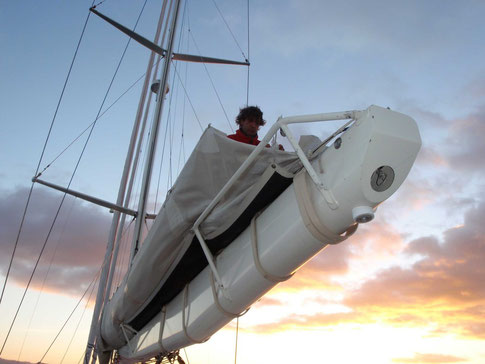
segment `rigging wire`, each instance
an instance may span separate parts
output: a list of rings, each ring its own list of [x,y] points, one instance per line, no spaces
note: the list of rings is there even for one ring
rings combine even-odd
[[[91,300],[91,298],[95,288],[96,288],[99,277],[100,270],[99,270],[95,278],[94,284],[90,285],[92,286],[91,291],[89,295],[80,318],[72,335],[68,345],[62,358],[60,362],[60,364],[62,364],[68,352],[74,338],[78,330],[88,306]]]
[[[115,282],[116,282],[115,286],[118,288],[121,283],[122,279],[123,268],[125,267],[124,263],[126,258],[127,252],[130,250],[126,248],[130,246],[128,246],[128,241],[132,240],[131,239],[131,235],[130,234],[126,234],[131,227],[135,219],[133,218],[130,222],[124,229],[122,233],[121,247],[119,248],[122,250],[122,254],[120,258],[119,259],[119,264],[117,264],[118,269],[117,270],[117,275],[115,278]],[[126,269],[128,266],[128,264],[126,264]]]
[[[108,111],[125,95],[145,76],[145,73],[141,76],[130,86],[106,109],[90,124],[73,140],[49,163],[44,168],[38,175],[36,172],[36,176],[39,176],[46,170],[65,152],[96,122],[98,120]]]
[[[73,56],[59,99],[51,122],[48,132],[34,176],[37,176],[50,137],[57,115],[62,99],[68,83],[75,60],[82,40],[90,17],[90,12],[88,12],[84,25]],[[11,268],[16,251],[23,226],[33,190],[34,182],[32,182],[23,214],[19,228],[11,257],[7,271],[4,283],[0,297],[0,304],[1,304]],[[0,355],[3,350],[3,346],[0,353]]]
[[[204,130],[201,123],[197,113],[191,100],[181,78],[180,74],[179,74],[176,66],[174,62],[174,69],[177,76],[180,82],[186,96],[187,100],[188,100],[193,112],[196,119],[200,128],[201,132]]]
[[[42,363],[42,361],[48,353],[55,342],[67,324],[79,305],[82,301],[89,290],[99,276],[100,270],[99,270],[95,277],[92,280],[90,284],[84,292],[83,294],[67,318],[55,337],[42,357],[38,362],[38,363]]]
[[[184,163],[184,165],[186,161],[185,152],[185,144],[184,133],[185,123],[186,109],[186,105],[187,97],[184,97],[183,101],[182,116],[181,136],[179,152],[178,160],[177,165],[177,175],[180,171],[180,166],[181,156],[183,152],[183,157]],[[188,66],[188,62],[186,62],[185,65],[185,83],[187,83]],[[187,35],[187,51],[188,49],[189,39]]]
[[[185,144],[184,133],[185,125],[186,109],[186,105],[187,97],[183,97],[182,115],[181,138],[180,143],[178,160],[177,165],[177,174],[181,173],[180,172],[180,163],[182,154],[183,152],[184,165],[185,163]],[[188,67],[188,62],[186,62],[185,65],[185,83],[187,83]],[[188,54],[189,48],[189,39],[190,41],[188,34],[187,35],[186,43],[187,41],[186,47],[186,51]],[[189,30],[190,28],[190,21],[188,11],[187,13],[187,23]]]
[[[166,119],[166,125],[163,144],[158,177],[157,182],[157,188],[155,196],[155,202],[153,206],[154,213],[156,213],[162,171],[165,153],[165,150],[167,138],[167,133],[169,136],[169,172],[167,175],[167,185],[166,189],[167,193],[172,185],[172,159],[173,141],[175,130],[175,124],[177,105],[178,101],[179,87],[176,87],[175,78],[175,71],[172,76],[172,89],[170,93],[168,113]],[[187,3],[185,3],[182,15],[182,22],[181,27],[183,30],[186,17]],[[181,48],[181,44],[183,36],[180,36],[178,41],[177,52],[179,52]],[[173,97],[175,92],[175,102],[174,113],[172,113]],[[164,97],[166,96],[163,91],[159,97]],[[177,63],[172,61],[172,64],[175,68]]]
[[[67,195],[68,194],[64,193],[47,235],[33,269],[13,319],[1,349],[0,350],[1,355],[10,335],[12,329],[29,288],[39,263],[58,217],[62,206]],[[91,128],[71,176],[66,189],[69,189],[79,166],[98,119],[102,109],[116,77],[131,40],[131,38],[129,38],[117,66],[106,92],[95,119]],[[137,25],[141,15],[141,12],[135,25]]]
[[[166,142],[167,132],[168,126],[168,122],[167,122],[165,130],[163,146],[162,147],[162,153],[160,163],[159,173],[158,177],[157,186],[157,190],[155,196],[154,211],[152,212],[156,213],[156,208],[158,201],[159,189],[161,178],[162,166],[164,158]],[[168,191],[167,189],[167,193],[168,195]]]
[[[205,62],[202,62],[203,65],[211,84],[214,91],[228,123],[233,133],[234,131],[232,125],[229,120],[227,113],[224,107],[218,92],[208,70],[207,66]],[[201,53],[199,48],[191,31],[189,29],[189,33],[195,46],[197,50],[198,55],[201,56]]]
[[[239,316],[237,316],[236,319],[236,332],[235,347],[235,351],[234,364],[237,364],[237,358],[238,340],[239,322]]]
[[[183,351],[184,351],[187,362],[187,364],[190,364],[188,355],[185,347],[184,346]]]
[[[175,133],[175,122],[177,118],[177,110],[179,94],[179,89],[178,83],[175,91],[175,71],[172,75],[172,84],[174,88],[170,96],[170,100],[167,121],[170,125],[170,138],[169,161],[169,183],[170,189],[173,185],[173,175],[172,156],[174,141],[173,141]],[[181,30],[182,28],[183,30],[186,18],[187,3],[185,3],[182,16]],[[181,35],[178,40],[177,48],[177,52],[180,52],[183,36]],[[175,100],[174,111],[172,114],[172,109],[173,101],[174,93],[175,95]],[[174,66],[177,62],[171,61]]]
[[[163,30],[163,33],[161,38],[160,45],[161,45],[165,44],[168,27],[168,21],[167,21]],[[155,82],[157,78],[157,73],[161,58],[157,58],[155,73],[153,71],[152,82]],[[145,111],[144,126],[148,113],[148,112],[152,97],[152,93],[150,93],[148,99],[148,100]],[[170,14],[172,9],[173,2],[170,2],[169,7],[168,13]],[[162,5],[162,9],[165,9],[167,2],[166,0],[165,0]],[[154,214],[155,212],[156,206],[157,204],[157,200],[155,200],[154,209]],[[158,183],[157,187],[158,185],[159,186],[160,177],[159,175]],[[161,92],[161,94],[164,98],[164,92]],[[158,196],[158,187],[157,188],[157,192],[156,196]],[[162,155],[162,161],[163,159],[163,153]],[[161,11],[164,12],[164,10]]]
[[[225,18],[217,4],[215,0],[212,0],[212,1],[220,15],[222,19],[230,33],[237,46],[241,52],[246,62],[248,62],[248,58],[245,54],[238,42],[235,36],[227,22]]]
[[[51,257],[47,271],[45,275],[42,283],[41,288],[37,296],[37,299],[35,304],[34,309],[30,318],[27,330],[26,330],[18,356],[17,361],[19,361],[23,350],[24,345],[32,323],[33,318],[37,310],[38,304],[44,288],[55,257],[62,237],[64,235],[65,229],[69,220],[77,198],[74,198],[66,218],[63,225],[62,230],[57,240],[57,242]]]

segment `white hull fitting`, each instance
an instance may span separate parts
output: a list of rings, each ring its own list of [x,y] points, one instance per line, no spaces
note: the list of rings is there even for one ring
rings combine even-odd
[[[402,183],[410,171],[421,145],[420,135],[415,121],[408,116],[375,106],[361,112],[349,112],[356,121],[320,157],[310,163],[326,190],[318,189],[306,168],[296,175],[292,184],[260,214],[254,217],[250,226],[214,259],[224,290],[219,289],[209,265],[199,274],[142,329],[137,334],[123,328],[128,343],[117,350],[124,363],[134,362],[183,348],[195,343],[203,342],[251,305],[279,282],[287,279],[304,263],[328,245],[343,241],[357,229],[357,222],[370,221],[378,205],[392,195]],[[315,121],[319,118],[297,117],[288,122]],[[266,143],[274,132],[284,124],[277,124],[261,142]],[[109,343],[110,339],[102,334],[103,339]]]

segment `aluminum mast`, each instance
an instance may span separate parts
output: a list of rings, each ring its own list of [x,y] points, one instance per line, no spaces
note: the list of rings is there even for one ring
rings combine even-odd
[[[158,91],[158,96],[148,149],[148,155],[143,176],[141,195],[139,203],[137,218],[135,228],[133,245],[131,251],[130,263],[136,253],[141,233],[142,222],[145,216],[146,204],[146,199],[148,195],[151,173],[152,169],[159,126],[164,104],[164,91],[166,88],[172,57],[172,52],[175,33],[180,5],[180,0],[175,0],[175,5],[170,32],[169,43],[161,80],[161,86]],[[96,337],[99,332],[99,324],[100,314],[105,295],[109,294],[106,290],[109,272],[111,256],[113,250],[113,246],[120,217],[120,213],[115,210],[111,227],[107,247],[103,263],[95,306],[84,360],[84,364],[88,364],[91,354],[93,350]],[[135,122],[126,159],[117,200],[117,205],[123,205],[124,196],[132,158],[139,126],[139,122]],[[92,363],[96,363],[96,351],[93,355]]]

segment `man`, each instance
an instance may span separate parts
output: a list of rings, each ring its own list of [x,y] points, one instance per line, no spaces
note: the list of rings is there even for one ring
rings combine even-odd
[[[228,138],[244,143],[253,145],[257,146],[260,142],[257,134],[261,126],[265,125],[266,122],[263,118],[263,114],[259,107],[255,106],[247,106],[249,107],[242,108],[239,113],[235,120],[239,128],[235,134],[228,135]],[[280,150],[284,150],[282,146],[278,145]],[[265,147],[270,147],[269,144]]]

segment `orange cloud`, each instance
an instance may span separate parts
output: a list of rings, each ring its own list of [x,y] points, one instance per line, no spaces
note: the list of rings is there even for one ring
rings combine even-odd
[[[443,243],[432,237],[417,239],[409,244],[405,253],[421,258],[409,269],[392,267],[383,271],[374,279],[366,282],[345,299],[344,303],[358,312],[367,315],[371,313],[391,323],[415,326],[423,324],[440,330],[445,329],[460,335],[485,338],[485,325],[482,325],[485,309],[485,287],[482,282],[485,275],[485,228],[482,222],[485,217],[485,203],[471,210],[465,215],[465,222],[463,226],[445,231]]]
[[[468,211],[463,225],[448,230],[443,233],[443,241],[430,237],[420,238],[409,243],[402,253],[419,259],[409,268],[393,266],[377,273],[374,278],[367,281],[353,291],[347,291],[341,286],[335,285],[332,289],[339,289],[344,298],[333,302],[325,298],[325,291],[315,296],[311,303],[317,305],[340,304],[346,312],[328,313],[323,312],[313,313],[293,313],[277,318],[273,322],[246,328],[247,331],[270,332],[299,329],[307,329],[344,324],[373,324],[377,322],[397,327],[417,327],[426,329],[431,336],[439,336],[445,334],[453,334],[470,338],[485,339],[485,286],[482,281],[485,276],[485,225],[485,202],[479,206]],[[386,248],[386,230],[387,225],[378,226],[379,234],[385,236],[384,240],[372,239],[374,233],[363,231],[361,251],[369,254]],[[345,248],[340,252],[347,262],[359,257],[359,248]],[[322,262],[317,261],[302,275],[308,278],[308,286],[316,290],[319,284],[312,286],[311,278]],[[400,241],[390,245],[390,253],[398,251],[402,242],[399,234],[393,235],[392,230],[387,235],[387,239]],[[282,305],[285,303],[272,298],[268,305]],[[288,286],[298,290],[296,283]]]
[[[418,155],[416,162],[421,165],[430,165],[434,167],[448,167],[449,163],[447,159],[444,155],[429,147],[422,147]]]
[[[449,363],[459,363],[469,361],[469,360],[465,358],[457,357],[450,355],[435,354],[421,353],[415,353],[414,357],[408,358],[396,358],[392,360],[394,363],[405,364],[409,363],[422,364],[429,364],[436,363],[440,364]]]
[[[485,141],[482,137],[485,131],[485,122],[484,113],[485,105],[480,109],[466,117],[454,120],[451,125],[447,142],[448,159],[453,168],[461,170],[466,170],[471,173],[482,172],[483,160],[483,155],[485,155]]]
[[[357,313],[335,313],[331,314],[301,315],[293,315],[287,316],[276,322],[255,325],[251,326],[245,326],[242,330],[246,332],[260,333],[269,334],[284,331],[289,331],[301,329],[320,328],[324,326],[335,326],[341,324],[350,323],[354,324],[359,323],[363,324],[368,322],[363,316]]]

